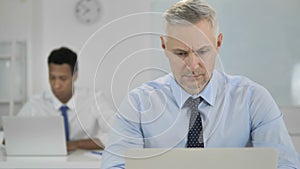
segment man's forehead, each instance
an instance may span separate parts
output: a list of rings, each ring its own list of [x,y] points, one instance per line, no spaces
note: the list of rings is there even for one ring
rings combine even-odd
[[[71,66],[68,64],[55,64],[51,63],[49,66],[49,73],[52,74],[59,74],[61,75],[68,74],[72,73]]]
[[[205,39],[197,38],[196,39],[190,38],[183,38],[179,39],[171,36],[165,36],[166,44],[167,42],[168,47],[184,49],[191,49],[196,50],[206,46],[211,46],[211,42],[206,38]]]
[[[181,43],[191,47],[194,46],[203,46],[204,44],[208,44],[210,41],[207,34],[208,34],[207,31],[201,29],[194,25],[167,25],[166,30],[166,36],[165,34],[166,40],[176,41],[176,43]]]

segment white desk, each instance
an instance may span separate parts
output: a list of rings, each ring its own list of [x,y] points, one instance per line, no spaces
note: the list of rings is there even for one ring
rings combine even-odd
[[[41,168],[45,169],[45,168],[49,169],[58,168],[62,169],[63,168],[72,168],[76,169],[80,168],[84,169],[95,168],[100,169],[101,163],[101,156],[99,155],[91,154],[90,151],[81,150],[77,150],[71,153],[67,156],[56,156],[40,157],[18,156],[6,156],[5,151],[5,150],[2,146],[0,149],[0,168],[10,169],[15,168],[13,169],[26,168],[26,169],[33,168],[31,169],[37,168],[41,169]]]

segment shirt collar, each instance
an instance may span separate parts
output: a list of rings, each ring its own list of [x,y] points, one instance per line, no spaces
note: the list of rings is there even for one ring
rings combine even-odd
[[[209,105],[214,106],[214,105],[216,98],[217,90],[218,86],[217,77],[218,76],[216,71],[214,71],[212,75],[212,77],[209,82],[201,93],[196,96],[193,96],[189,94],[184,90],[181,87],[176,81],[173,74],[172,76],[171,74],[171,89],[172,91],[178,106],[182,109],[183,105],[188,98],[191,97],[195,98],[201,96]]]
[[[216,89],[212,86],[215,85],[214,82],[214,73],[213,73],[211,78],[207,85],[206,86],[200,94],[200,95],[203,99],[204,100],[210,105],[213,106],[215,102],[215,95],[216,91],[213,89]]]

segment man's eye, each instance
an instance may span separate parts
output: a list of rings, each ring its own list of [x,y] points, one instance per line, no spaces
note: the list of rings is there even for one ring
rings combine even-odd
[[[201,49],[203,50],[198,50],[197,53],[198,56],[202,56],[209,53],[210,50],[208,49]]]
[[[62,77],[60,78],[62,81],[66,81],[67,79],[67,77]]]
[[[188,52],[175,52],[174,54],[181,57],[184,57],[188,55]]]
[[[197,54],[200,56],[204,55],[209,52],[207,51],[209,50],[200,50],[202,51],[197,51]]]

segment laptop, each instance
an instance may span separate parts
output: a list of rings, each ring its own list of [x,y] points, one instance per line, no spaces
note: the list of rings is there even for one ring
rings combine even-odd
[[[278,154],[276,149],[270,148],[203,148],[183,148],[163,149],[159,149],[156,148],[152,149],[129,149],[125,154],[125,161],[126,169],[154,169],[196,169],[202,168],[207,169],[277,169],[277,164]]]
[[[6,155],[11,156],[52,156],[67,155],[65,132],[63,118],[62,116],[4,116],[2,117],[5,142]]]

